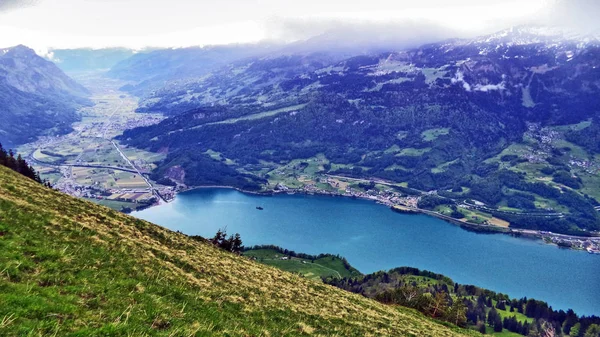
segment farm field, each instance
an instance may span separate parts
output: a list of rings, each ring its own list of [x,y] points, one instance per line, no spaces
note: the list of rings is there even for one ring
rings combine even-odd
[[[140,114],[135,112],[138,105],[138,99],[117,90],[124,83],[104,78],[98,79],[98,75],[85,75],[76,79],[91,90],[94,105],[80,109],[81,121],[73,125],[74,131],[67,135],[56,137],[43,137],[33,143],[23,145],[17,149],[24,157],[29,158],[34,168],[40,172],[43,179],[48,179],[57,189],[75,196],[98,200],[121,190],[122,194],[143,190],[148,191],[149,186],[140,174],[148,174],[156,167],[156,163],[164,159],[165,155],[123,146],[112,140],[126,129],[158,123],[163,117],[156,114]],[[124,205],[117,204],[112,208],[119,209]]]

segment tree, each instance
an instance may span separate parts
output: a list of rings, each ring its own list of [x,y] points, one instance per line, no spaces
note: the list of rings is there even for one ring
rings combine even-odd
[[[231,251],[233,252],[240,253],[243,247],[241,237],[239,233],[236,233],[233,238],[231,246]]]
[[[438,317],[443,316],[448,306],[447,294],[445,292],[439,291],[441,292],[436,292],[431,301],[429,305],[429,310],[432,317]]]
[[[541,337],[540,333],[539,333],[537,325],[535,321],[529,326],[529,332],[527,336],[530,337]]]
[[[452,305],[449,309],[446,315],[446,320],[460,327],[467,327],[467,320],[466,315],[467,307],[462,299],[457,299]]]
[[[566,316],[562,327],[564,334],[565,334],[569,335],[572,328],[578,321],[578,317],[577,316],[572,309],[570,309],[566,312]]]
[[[580,323],[576,323],[573,327],[571,327],[569,334],[570,337],[578,337],[580,333],[581,325]]]
[[[218,229],[218,230],[214,237],[210,240],[213,245],[218,246],[225,240],[226,236],[226,230]]]
[[[481,322],[480,323],[478,326],[478,331],[482,334],[486,334],[486,327],[485,323]]]
[[[496,320],[497,316],[498,318],[499,316],[495,308],[492,308],[488,313],[487,322],[489,326],[494,326],[494,324]]]
[[[494,322],[494,331],[497,332],[502,332],[503,328],[503,322],[500,315],[496,315]]]
[[[541,337],[554,337],[556,336],[556,332],[555,328],[550,322],[546,321],[545,320],[542,324],[541,331]]]
[[[600,337],[600,325],[595,324],[591,324],[587,329],[585,333],[584,337]]]
[[[5,166],[18,173],[46,186],[50,185],[46,182],[41,180],[41,179],[37,171],[24,160],[20,154],[15,158],[15,153],[11,150],[6,151],[0,143],[0,165]]]
[[[228,237],[227,236],[226,230],[219,229],[213,238],[210,239],[210,242],[214,245],[222,249],[232,252],[237,253],[241,252],[243,248],[242,243],[241,237],[239,233],[237,233]]]

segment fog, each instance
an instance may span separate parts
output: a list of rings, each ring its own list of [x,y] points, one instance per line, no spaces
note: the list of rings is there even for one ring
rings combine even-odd
[[[521,24],[554,25],[565,26],[586,33],[597,33],[599,28],[600,0],[535,0],[505,1],[460,0],[451,2],[438,0],[407,1],[307,0],[303,1],[265,0],[252,1],[242,0],[203,1],[183,0],[0,0],[0,46],[24,44],[40,50],[49,48],[110,47],[118,46],[139,49],[149,47],[178,47],[258,42],[285,43],[308,40],[314,45],[343,48],[347,47],[410,46],[452,38],[466,38],[486,34]]]

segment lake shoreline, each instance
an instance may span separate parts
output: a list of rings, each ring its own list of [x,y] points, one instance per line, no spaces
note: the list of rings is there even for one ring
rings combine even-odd
[[[595,312],[587,309],[591,294],[599,294],[597,284],[592,282],[600,260],[582,251],[559,249],[546,244],[535,237],[524,236],[520,238],[506,235],[485,236],[447,224],[432,216],[399,216],[375,203],[344,198],[330,198],[312,193],[266,193],[272,197],[262,198],[255,193],[241,193],[234,189],[221,186],[213,189],[205,186],[179,195],[174,203],[136,213],[134,216],[182,233],[210,237],[221,228],[226,228],[228,233],[240,233],[246,246],[270,244],[309,254],[329,253],[346,257],[354,267],[366,274],[402,266],[429,270],[452,277],[458,283],[475,284],[517,297],[544,298],[555,307],[573,308],[579,312]],[[546,278],[548,286],[538,288],[535,281]],[[263,207],[264,211],[255,210],[256,205]]]
[[[557,248],[581,251],[585,250],[561,246],[546,238],[554,236],[576,240],[596,240],[597,245],[600,245],[600,237],[587,237],[558,234],[535,230],[519,229],[490,225],[484,225],[466,222],[433,211],[401,205],[392,204],[392,203],[380,200],[376,197],[368,197],[357,195],[347,195],[339,193],[325,193],[321,191],[289,190],[277,190],[255,191],[245,190],[241,188],[227,185],[206,185],[202,186],[187,187],[176,192],[175,197],[167,201],[167,204],[175,200],[177,194],[198,190],[207,189],[226,189],[235,190],[241,193],[260,196],[271,196],[283,194],[288,195],[313,195],[333,197],[339,197],[372,201],[376,203],[387,207],[393,212],[411,215],[417,215],[421,214],[439,219],[451,224],[459,227],[464,230],[474,232],[480,234],[504,234],[515,237],[520,237],[539,240],[546,244],[556,246]],[[162,203],[158,202],[146,208],[148,208],[160,205]],[[600,254],[588,250],[588,253],[596,255]]]

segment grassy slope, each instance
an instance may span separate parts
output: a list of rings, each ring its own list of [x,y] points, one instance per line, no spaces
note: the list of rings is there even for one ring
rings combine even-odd
[[[99,335],[155,335],[188,336],[222,335],[237,336],[334,335],[345,336],[382,335],[457,336],[468,331],[452,330],[408,309],[385,306],[357,295],[351,294],[217,249],[207,244],[191,240],[185,236],[111,210],[49,190],[0,166],[0,336],[36,335],[76,336]]]

